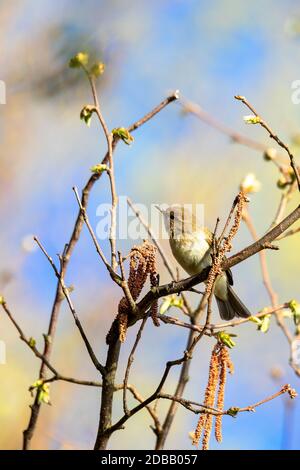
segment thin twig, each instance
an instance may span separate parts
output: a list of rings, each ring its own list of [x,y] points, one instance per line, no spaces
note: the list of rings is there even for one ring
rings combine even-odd
[[[289,187],[287,191],[281,195],[280,202],[277,209],[276,214],[272,223],[270,227],[270,229],[279,224],[283,217],[288,203],[291,198],[293,193],[296,188],[295,182],[289,186]]]
[[[167,413],[160,432],[157,435],[155,450],[163,449],[165,442],[171,427],[176,414],[178,408],[178,404],[174,401],[173,401],[170,406]],[[180,372],[175,391],[175,395],[178,397],[182,397],[186,386],[189,380],[189,372],[192,358],[187,356],[187,359],[182,362]],[[186,350],[189,350],[198,332],[191,329],[189,333],[187,341]],[[194,321],[192,317],[191,317],[189,326],[192,326]],[[158,405],[158,398],[154,404]]]
[[[270,307],[267,308],[263,311],[261,311],[250,317],[238,319],[218,324],[212,324],[212,325],[208,327],[213,331],[217,329],[223,329],[229,327],[235,327],[245,323],[247,323],[253,319],[254,318],[260,318],[266,315],[266,314],[271,315],[276,314],[277,312],[287,308],[289,308],[289,303],[284,303],[274,308]]]
[[[149,406],[151,405],[146,405],[146,409],[152,418],[154,423],[154,427],[151,427],[155,434],[158,434],[161,430],[161,426],[158,415],[157,414],[153,407]],[[135,387],[134,388],[131,384],[127,384],[127,388],[132,394],[135,399],[141,403],[143,403],[145,400],[141,394],[137,391]],[[123,388],[123,383],[122,386]]]
[[[167,106],[171,103],[179,99],[179,90],[177,90],[172,93],[158,105],[152,110],[140,119],[128,127],[127,129],[130,133],[134,131],[143,125],[150,120],[156,115],[159,113]]]
[[[64,376],[58,373],[54,374],[56,375],[44,380],[43,383],[49,383],[57,381],[65,381],[69,383],[91,387],[95,387],[102,388],[102,382],[82,380],[80,379],[69,377]],[[147,405],[146,408],[152,418],[154,422],[155,428],[154,426],[155,432],[159,432],[161,426],[157,415],[151,406]],[[133,396],[138,402],[143,403],[144,399],[142,396],[133,385],[127,383],[127,390],[129,390]],[[120,391],[124,389],[124,383],[116,385],[114,390],[115,392]]]
[[[111,267],[114,272],[117,266],[116,241],[117,203],[118,201],[116,189],[114,171],[113,148],[113,135],[109,130],[103,115],[100,105],[96,89],[94,78],[92,74],[84,67],[83,68],[87,75],[91,87],[94,100],[95,110],[97,116],[104,133],[107,143],[107,152],[109,168],[107,171],[109,177],[111,197],[111,219],[110,234],[109,238],[111,247]]]
[[[194,115],[199,119],[223,134],[228,136],[232,141],[250,148],[260,151],[264,153],[269,151],[269,148],[262,144],[241,134],[226,126],[222,123],[218,121],[201,107],[199,105],[183,99],[180,99],[180,103],[185,111],[190,113]],[[276,166],[280,168],[279,158],[281,155],[277,154],[276,158],[272,158],[272,160]]]
[[[288,384],[287,384],[281,388],[281,390],[274,394],[249,406],[241,408],[238,409],[238,412],[253,411],[258,407],[282,395],[286,393],[290,393],[289,394],[292,399],[297,395],[294,389],[292,389],[290,385]],[[230,414],[230,410],[228,410],[223,414]]]
[[[132,313],[134,313],[136,309],[136,304],[131,294],[125,274],[125,270],[124,268],[122,255],[120,251],[118,251],[118,256],[119,264],[121,272],[121,276],[122,280],[121,285],[122,288],[127,301]]]
[[[259,312],[251,317],[245,318],[241,318],[238,320],[234,320],[227,322],[214,324],[207,323],[205,335],[212,336],[216,330],[242,325],[243,323],[247,323],[254,318],[260,318],[265,316],[266,314],[271,315],[285,308],[288,308],[288,303],[283,304],[275,308],[271,308],[262,312]],[[159,320],[165,323],[182,327],[191,330],[200,332],[204,330],[204,325],[194,325],[182,321],[177,318],[169,316],[170,315],[158,315]]]
[[[85,223],[89,231],[96,249],[96,250],[104,264],[106,268],[110,271],[112,269],[107,261],[105,256],[98,242],[90,223],[86,212],[86,208],[84,207],[83,206],[79,195],[77,187],[72,187],[73,190],[78,204],[83,217]]]
[[[277,292],[273,289],[267,265],[266,256],[264,250],[259,252],[263,282],[268,293],[273,308],[276,309],[278,305],[278,296]],[[284,335],[288,342],[290,351],[290,359],[289,361],[291,366],[299,376],[299,369],[297,365],[294,361],[293,346],[293,336],[286,325],[280,308],[275,314],[277,323],[279,327],[282,331]],[[255,242],[258,238],[254,225],[250,216],[249,212],[244,211],[244,220]]]
[[[165,399],[178,402],[187,409],[192,412],[196,414],[211,414],[216,416],[223,415],[228,415],[233,417],[242,412],[253,412],[258,407],[266,403],[275,399],[283,394],[288,393],[293,400],[297,395],[294,389],[292,389],[290,385],[286,384],[277,392],[251,405],[244,407],[239,408],[237,407],[232,407],[226,410],[220,410],[210,407],[206,407],[205,405],[188,400],[183,398],[162,393],[159,394],[157,398],[160,399]]]
[[[235,98],[240,101],[259,119],[258,123],[268,132],[270,138],[274,140],[278,145],[286,151],[289,157],[290,161],[291,168],[292,168],[296,179],[299,192],[300,190],[300,177],[298,169],[295,163],[294,157],[289,148],[278,136],[270,127],[261,117],[254,108],[244,96],[236,95]]]
[[[278,296],[272,286],[270,277],[267,265],[266,254],[264,250],[259,252],[259,255],[263,282],[267,291],[273,308],[276,308],[278,301]],[[251,217],[249,212],[245,207],[243,214],[243,219],[254,241],[258,241],[258,235],[256,231]]]
[[[265,316],[266,314],[271,315],[283,309],[289,308],[289,303],[285,303],[280,305],[275,308],[269,308],[250,317],[224,322],[217,324],[207,324],[206,329],[205,335],[210,336],[214,335],[215,330],[222,329],[230,327],[234,327],[250,322],[255,318],[260,318]],[[159,314],[158,317],[162,322],[167,324],[171,324],[198,332],[203,331],[205,325],[196,325],[184,322],[175,317],[164,314],[163,315]]]
[[[121,285],[121,280],[120,278],[107,261],[102,249],[101,248],[93,229],[89,221],[89,220],[86,209],[82,204],[78,191],[76,187],[72,187],[84,221],[88,229],[97,252],[103,262],[111,277],[118,285]]]
[[[51,372],[52,372],[56,375],[58,375],[58,373],[55,368],[51,365],[47,358],[43,354],[39,352],[35,345],[35,340],[32,338],[27,338],[23,331],[15,319],[13,315],[8,307],[6,302],[2,301],[0,305],[1,305],[3,309],[17,330],[20,336],[20,339],[27,344],[28,347],[32,350],[36,357],[37,357],[43,361]]]
[[[116,423],[105,430],[104,432],[108,439],[111,434],[117,430],[121,429],[123,425],[127,420],[138,412],[145,407],[157,399],[168,377],[170,371],[172,367],[176,365],[180,365],[184,361],[188,359],[187,353],[183,357],[177,360],[167,362],[163,375],[157,388],[153,394],[149,397],[142,403],[131,410],[120,419]]]
[[[83,385],[101,387],[102,385],[100,382],[88,381],[78,379],[66,376],[60,373],[52,366],[48,360],[43,354],[39,352],[35,345],[35,340],[32,338],[27,338],[22,329],[16,320],[8,307],[6,301],[2,302],[1,301],[1,305],[8,317],[15,327],[19,333],[21,340],[26,343],[26,344],[35,355],[35,356],[43,361],[51,372],[54,374],[51,378],[43,380],[43,383],[51,382],[56,381],[64,381],[76,384]]]
[[[97,370],[103,375],[105,374],[105,369],[103,365],[99,362],[87,337],[82,326],[77,314],[70,297],[68,289],[65,285],[63,280],[61,278],[60,273],[52,259],[36,236],[34,239],[41,250],[47,259],[61,285],[63,293],[67,301],[70,310],[74,319],[76,325],[78,329],[85,344],[86,348],[93,363]]]
[[[226,231],[228,228],[235,210],[236,206],[238,202],[238,198],[236,196],[233,202],[229,213],[227,218],[220,236],[218,240],[218,246],[220,247],[221,244],[224,238]]]
[[[123,383],[123,408],[125,415],[129,414],[129,411],[127,403],[127,393],[128,383],[131,366],[134,360],[134,355],[137,348],[139,342],[141,338],[144,327],[148,318],[149,317],[145,317],[142,322],[137,334],[133,347],[128,358],[128,360]]]
[[[102,387],[102,383],[97,381],[85,380],[83,380],[75,378],[65,376],[57,373],[53,376],[44,380],[43,379],[43,383],[49,383],[57,381],[63,381],[71,383],[78,385],[80,385],[92,387]]]

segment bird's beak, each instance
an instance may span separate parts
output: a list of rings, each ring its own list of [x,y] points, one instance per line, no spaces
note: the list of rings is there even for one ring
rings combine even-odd
[[[161,206],[155,205],[155,209],[156,207],[162,214],[163,212],[163,210],[159,207]]]

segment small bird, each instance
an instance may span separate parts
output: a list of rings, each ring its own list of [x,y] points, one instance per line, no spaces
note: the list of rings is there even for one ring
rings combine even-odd
[[[201,228],[197,226],[196,219],[184,206],[177,205],[173,205],[164,210],[156,206],[163,215],[165,226],[169,236],[169,241],[172,252],[176,260],[189,275],[194,275],[199,273],[212,264],[212,249],[213,235],[211,231],[205,227]],[[245,318],[249,317],[251,314],[247,308],[235,293],[232,288],[233,282],[231,271],[229,270],[218,276],[214,288],[214,293],[217,303],[220,315],[223,320],[232,320],[235,316]]]

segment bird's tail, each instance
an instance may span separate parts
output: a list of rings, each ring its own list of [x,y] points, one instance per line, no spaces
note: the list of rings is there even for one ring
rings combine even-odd
[[[243,318],[251,317],[251,313],[235,293],[231,286],[228,283],[227,288],[227,300],[223,300],[216,296],[216,298],[221,319],[226,320],[232,320],[235,316]]]

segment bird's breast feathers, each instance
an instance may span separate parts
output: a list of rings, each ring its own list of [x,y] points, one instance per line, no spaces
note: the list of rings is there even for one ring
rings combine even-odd
[[[211,264],[210,246],[207,240],[206,232],[201,231],[188,234],[186,233],[179,236],[181,237],[174,239],[170,238],[170,245],[174,256],[178,262],[188,274],[193,275],[198,273]]]

